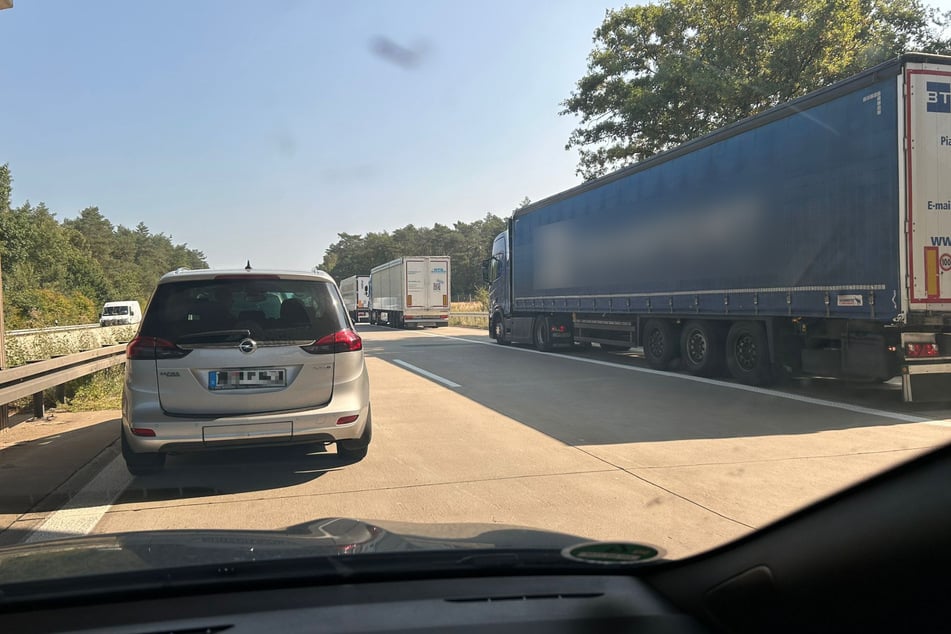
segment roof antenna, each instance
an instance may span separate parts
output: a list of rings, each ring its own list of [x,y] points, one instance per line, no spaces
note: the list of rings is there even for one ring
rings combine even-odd
[[[250,260],[248,260],[246,265],[245,268],[246,271],[250,271],[252,267],[251,268]]]

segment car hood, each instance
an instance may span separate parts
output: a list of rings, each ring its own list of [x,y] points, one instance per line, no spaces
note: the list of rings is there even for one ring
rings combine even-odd
[[[560,550],[587,540],[568,534],[509,526],[477,524],[421,524],[354,520],[346,518],[324,518],[277,531],[223,530],[164,530],[75,537],[15,546],[0,549],[0,585],[79,576],[162,570],[213,564],[224,564],[372,553],[392,553],[413,551],[514,549]]]

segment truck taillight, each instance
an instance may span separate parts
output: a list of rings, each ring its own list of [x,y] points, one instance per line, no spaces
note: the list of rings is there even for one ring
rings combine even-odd
[[[550,326],[550,331],[552,332],[563,333],[567,331],[567,330],[566,326],[562,324],[558,325],[554,324]]]
[[[939,349],[937,343],[905,343],[905,356],[909,358],[918,358],[937,357],[939,354]]]

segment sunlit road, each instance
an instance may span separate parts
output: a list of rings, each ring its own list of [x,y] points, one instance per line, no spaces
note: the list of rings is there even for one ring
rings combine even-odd
[[[553,529],[587,537],[641,540],[661,546],[673,556],[699,551],[764,525],[790,511],[882,469],[951,440],[948,409],[904,406],[893,386],[815,382],[754,391],[730,383],[649,372],[636,352],[612,355],[595,348],[552,354],[494,344],[480,331],[457,328],[406,332],[362,325],[371,381],[375,436],[367,459],[352,465],[337,460],[333,448],[277,448],[170,457],[163,474],[132,479],[123,469],[114,442],[75,478],[66,493],[42,501],[5,497],[0,514],[10,518],[0,544],[87,531],[96,533],[163,528],[234,528],[281,529],[322,517],[338,516],[418,522],[470,522],[510,524]],[[0,472],[9,484],[17,467]],[[109,442],[115,423],[100,432]]]

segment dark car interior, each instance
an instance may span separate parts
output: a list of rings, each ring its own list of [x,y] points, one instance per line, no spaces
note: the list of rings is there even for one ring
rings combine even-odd
[[[138,633],[167,632],[455,631],[520,632],[529,631],[734,632],[944,632],[951,628],[948,571],[951,560],[951,446],[946,446],[829,498],[731,544],[689,559],[632,566],[541,568],[517,565],[511,557],[489,556],[454,571],[414,572],[412,559],[397,574],[349,575],[331,581],[314,573],[266,583],[230,578],[186,587],[172,587],[161,583],[99,595],[87,592],[82,598],[58,596],[21,602],[0,593],[0,632],[101,631]]]

